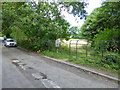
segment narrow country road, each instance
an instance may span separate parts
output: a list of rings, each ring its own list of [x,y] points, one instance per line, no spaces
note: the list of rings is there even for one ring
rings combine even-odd
[[[7,48],[3,46],[2,47],[2,84],[2,88],[118,88],[118,84],[112,81],[102,78],[101,77],[86,73],[75,68],[65,65],[52,61],[43,57],[43,56],[30,52],[26,52],[13,47]]]

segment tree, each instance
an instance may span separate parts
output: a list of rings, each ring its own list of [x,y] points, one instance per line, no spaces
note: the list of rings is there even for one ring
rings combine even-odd
[[[32,2],[30,3],[24,3],[20,2],[18,3],[14,2],[10,3],[11,2],[7,2],[2,4],[3,8],[3,13],[2,11],[3,19],[3,33],[7,35],[7,37],[11,36],[17,39],[18,42],[22,45],[26,44],[27,47],[35,50],[45,50],[51,48],[54,43],[54,39],[55,40],[59,38],[66,38],[69,34],[68,32],[69,24],[67,21],[62,18],[61,13],[58,7],[62,3],[57,3],[39,2],[37,6],[36,4]],[[65,7],[66,7],[64,2],[62,5]],[[83,10],[83,6],[82,8],[81,12]],[[81,3],[77,3],[75,4],[79,4]],[[27,44],[25,43],[28,42]]]
[[[88,3],[84,2],[60,2],[59,4],[62,6],[59,8],[63,8],[67,9],[68,13],[73,14],[75,16],[81,17],[79,18],[81,19],[86,18],[87,13],[85,9],[85,7],[86,7]]]
[[[2,33],[4,34],[8,37],[10,37],[11,30],[10,29],[10,28],[16,19],[18,19],[17,13],[17,9],[23,5],[24,3],[25,2],[18,3],[20,2],[13,2],[15,3],[9,2],[10,3],[4,2],[2,4],[2,21],[3,19],[2,28]]]
[[[106,51],[119,52],[120,54],[120,46],[119,48],[120,44],[120,40],[119,42],[120,38],[120,29],[110,29],[112,30],[108,29],[104,29],[104,30],[99,32],[99,34],[96,34],[94,38],[95,41],[94,42],[95,48],[98,49],[103,49],[101,50]]]
[[[82,32],[84,37],[86,37],[86,38],[91,40],[93,39],[95,35],[99,33],[99,31],[103,31],[105,27],[106,28],[111,29],[115,28],[113,29],[118,29],[120,28],[119,23],[120,25],[120,22],[117,21],[120,21],[120,16],[119,18],[120,12],[119,13],[120,6],[120,2],[104,2],[100,8],[96,8],[91,14],[92,15],[87,16],[87,18],[84,25],[81,27]]]
[[[69,29],[69,33],[71,37],[71,38],[78,39],[79,37],[78,32],[79,34],[79,30],[78,27],[72,27]]]
[[[118,50],[120,53],[120,47],[119,49],[120,42],[118,42],[120,39],[120,22],[117,21],[120,21],[120,16],[119,18],[120,12],[119,13],[120,7],[120,2],[106,2],[104,3],[103,3],[101,7],[94,10],[87,18],[84,25],[81,28],[82,34],[85,38],[89,40],[93,40],[92,44],[96,44],[95,48],[101,48],[97,45],[106,45],[105,47],[101,46],[102,47],[105,48],[102,50],[113,50],[111,51]]]

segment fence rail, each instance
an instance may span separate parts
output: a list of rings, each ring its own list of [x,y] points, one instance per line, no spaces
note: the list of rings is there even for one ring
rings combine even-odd
[[[77,59],[81,58],[85,58],[88,57],[88,58],[92,56],[95,56],[103,58],[107,56],[108,58],[112,58],[110,57],[114,58],[116,57],[113,57],[109,54],[114,51],[111,50],[106,50],[106,51],[105,53],[104,47],[108,45],[106,44],[103,45],[101,44],[102,45],[94,44],[94,46],[98,46],[103,49],[96,49],[92,46],[90,42],[93,42],[93,39],[92,41],[80,40],[70,40],[69,43],[69,56],[72,56]],[[120,43],[120,41],[105,40],[100,40],[98,41],[105,42],[109,42],[112,43],[110,42]],[[117,53],[120,55],[118,51],[114,52]],[[114,47],[112,48],[116,47],[115,45],[111,47]],[[116,58],[116,59],[120,59],[120,58]],[[118,47],[120,47],[120,46],[117,46]],[[96,41],[95,39],[94,41]]]

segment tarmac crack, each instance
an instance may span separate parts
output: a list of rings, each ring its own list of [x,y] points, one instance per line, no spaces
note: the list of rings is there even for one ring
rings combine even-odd
[[[36,73],[31,73],[31,74],[35,79],[36,80],[40,80],[46,88],[60,88],[60,86],[59,86],[53,81],[47,78],[47,75],[41,72],[36,72],[38,71],[34,70],[34,68],[27,66],[26,65],[26,64],[18,60],[12,60],[12,63],[18,67],[20,67],[18,68],[24,70],[24,71],[28,69],[32,70]],[[30,70],[28,70],[28,71],[29,71]]]

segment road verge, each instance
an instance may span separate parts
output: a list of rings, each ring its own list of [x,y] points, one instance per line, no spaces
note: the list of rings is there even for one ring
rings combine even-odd
[[[43,57],[53,61],[56,62],[67,65],[73,67],[74,67],[83,71],[92,73],[93,74],[106,78],[110,80],[117,81],[119,84],[120,80],[120,79],[117,78],[112,76],[101,73],[87,68],[81,66],[75,65],[75,64],[63,61],[53,58],[46,56],[42,55]],[[30,51],[23,48],[19,47],[16,48],[23,50],[27,52],[28,52]]]
[[[53,61],[63,64],[68,65],[72,67],[74,67],[78,69],[82,70],[86,72],[90,72],[90,73],[98,75],[108,79],[120,82],[120,78],[119,80],[118,78],[107,75],[94,71],[80,66],[67,62],[56,59],[46,56],[42,56]]]

